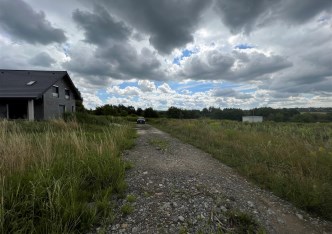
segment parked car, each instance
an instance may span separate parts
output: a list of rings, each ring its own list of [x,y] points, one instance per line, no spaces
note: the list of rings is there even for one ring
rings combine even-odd
[[[137,124],[145,124],[146,121],[144,117],[139,117],[137,120]]]

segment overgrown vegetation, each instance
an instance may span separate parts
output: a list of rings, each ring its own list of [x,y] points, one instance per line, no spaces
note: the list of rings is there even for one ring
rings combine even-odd
[[[307,111],[313,111],[311,112],[300,112],[300,110],[305,111],[305,108],[288,108],[276,109],[268,107],[255,108],[250,110],[245,110],[234,108],[227,108],[223,109],[211,107],[201,110],[188,110],[182,109],[175,107],[170,107],[165,113],[165,117],[179,119],[196,119],[204,117],[205,118],[218,119],[231,120],[242,121],[242,116],[250,116],[254,115],[263,116],[264,121],[287,122],[332,122],[332,115],[331,108],[322,109],[328,111],[330,112],[318,112],[321,108],[313,109],[308,108]],[[161,112],[159,115],[162,116]]]
[[[150,107],[144,110],[140,108],[135,109],[133,106],[118,105],[118,106],[106,104],[106,105],[97,107],[95,110],[86,110],[82,107],[78,106],[77,109],[84,112],[104,116],[119,116],[126,117],[133,121],[135,121],[138,116],[143,116],[147,118],[155,118],[164,117],[178,119],[197,119],[202,118],[220,119],[242,121],[242,116],[253,115],[263,116],[264,121],[287,122],[302,122],[306,123],[325,122],[332,122],[332,108],[288,108],[276,109],[269,107],[263,107],[246,110],[235,108],[227,108],[223,109],[219,108],[211,107],[200,110],[191,110],[183,109],[172,106],[166,111],[157,111]]]
[[[107,104],[102,106],[96,107],[96,109],[94,110],[86,111],[96,115],[103,115],[120,116],[124,117],[127,116],[143,116],[149,118],[155,118],[159,117],[158,112],[156,111],[151,107],[145,109],[137,108],[137,110],[132,106],[127,107],[121,104],[117,106],[115,105],[111,105]]]
[[[210,153],[224,163],[234,168],[243,175],[248,177],[263,187],[272,191],[277,195],[290,201],[298,207],[332,221],[332,124],[317,124],[279,123],[268,122],[257,124],[242,123],[233,121],[223,121],[202,119],[198,120],[171,120],[163,119],[154,121],[154,125],[169,133]]]
[[[97,117],[81,114],[75,116],[67,116],[67,122],[60,120],[55,120],[47,122],[17,122],[2,120],[0,123],[0,233],[78,233],[89,230],[95,224],[106,224],[112,220],[112,211],[111,196],[123,193],[126,187],[124,179],[125,164],[119,156],[122,150],[131,146],[133,142],[134,132],[132,127],[113,118]]]

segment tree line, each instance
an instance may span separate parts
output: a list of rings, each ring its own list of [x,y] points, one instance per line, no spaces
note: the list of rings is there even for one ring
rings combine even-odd
[[[223,109],[219,108],[211,107],[200,110],[190,110],[179,108],[173,106],[164,111],[159,111],[155,110],[151,107],[144,109],[131,106],[105,104],[107,105],[97,107],[93,110],[86,110],[83,106],[77,107],[79,111],[89,112],[91,114],[100,115],[123,116],[143,116],[147,118],[157,118],[161,117],[179,119],[194,119],[203,118],[220,119],[241,121],[243,116],[254,115],[259,116],[263,116],[264,121],[287,122],[332,122],[332,111],[323,113],[317,112],[299,112],[305,108],[284,108],[278,109],[267,107],[256,108],[248,110],[244,110],[236,108],[227,108]]]

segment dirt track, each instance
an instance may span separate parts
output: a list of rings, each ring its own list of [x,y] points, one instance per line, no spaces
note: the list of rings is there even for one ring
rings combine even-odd
[[[218,229],[224,232],[242,232],[236,227],[241,225],[228,216],[234,212],[235,214],[247,213],[269,233],[332,233],[332,227],[330,223],[313,218],[270,193],[262,190],[248,182],[232,170],[215,159],[210,155],[188,144],[183,143],[167,134],[147,125],[137,125],[138,135],[136,146],[131,150],[125,153],[125,158],[133,163],[134,167],[127,172],[128,193],[135,196],[136,201],[129,205],[134,207],[134,211],[126,216],[122,216],[120,210],[114,224],[109,228],[108,233],[195,233],[215,233]],[[128,203],[125,199],[118,202],[122,205]]]

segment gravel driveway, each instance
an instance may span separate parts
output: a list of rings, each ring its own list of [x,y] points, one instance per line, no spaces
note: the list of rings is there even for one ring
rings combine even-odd
[[[124,154],[124,158],[132,162],[133,168],[127,171],[128,197],[118,201],[120,206],[125,207],[117,211],[116,221],[106,232],[111,233],[219,233],[231,232],[236,233],[246,232],[248,228],[254,232],[263,228],[268,233],[332,233],[332,227],[331,223],[313,218],[309,215],[295,208],[286,202],[248,182],[231,169],[218,161],[208,154],[188,144],[183,143],[167,134],[147,125],[137,125],[138,135],[136,146]]]

